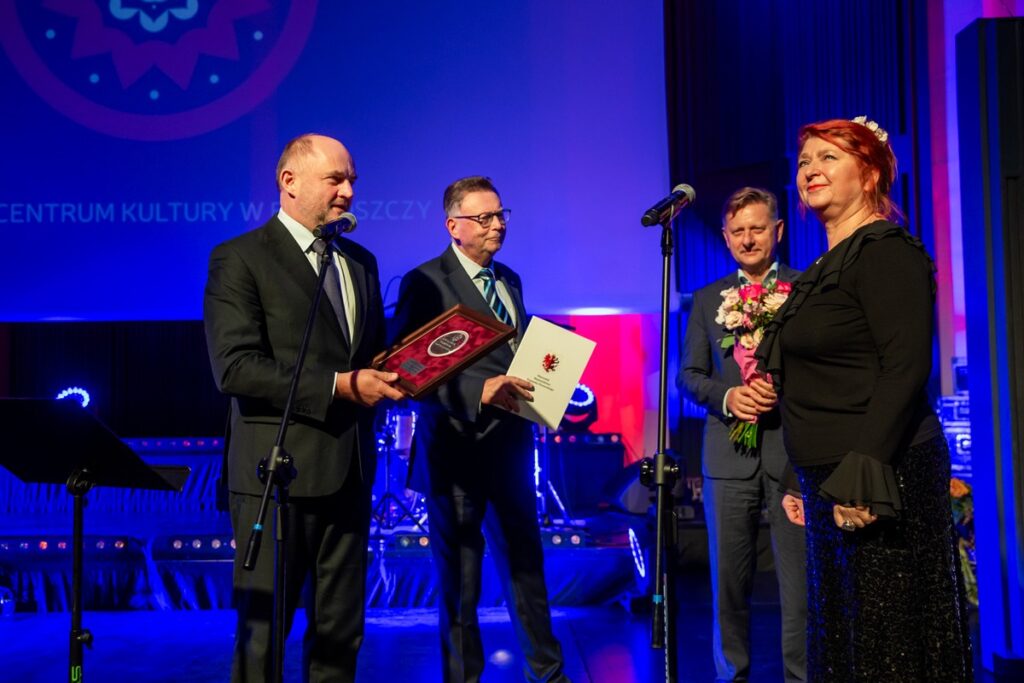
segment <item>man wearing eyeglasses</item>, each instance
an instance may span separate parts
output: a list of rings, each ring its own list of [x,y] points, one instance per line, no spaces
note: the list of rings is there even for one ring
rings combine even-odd
[[[447,683],[479,680],[485,664],[477,612],[485,538],[496,565],[510,615],[525,658],[524,671],[530,681],[566,681],[560,645],[553,635],[543,571],[543,552],[536,513],[533,480],[533,437],[530,423],[514,415],[520,400],[532,400],[533,385],[523,379],[507,376],[515,341],[497,348],[420,402],[413,447],[412,487],[426,494],[430,538],[439,584],[443,680]],[[402,280],[396,314],[399,339],[459,303],[516,327],[516,342],[525,330],[526,318],[519,275],[494,259],[505,241],[510,210],[503,207],[497,190],[489,178],[474,176],[457,180],[444,191],[445,225],[452,242],[440,256],[408,272]]]

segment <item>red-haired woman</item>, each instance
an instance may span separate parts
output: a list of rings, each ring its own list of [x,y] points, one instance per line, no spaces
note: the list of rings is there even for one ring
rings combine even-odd
[[[884,130],[862,117],[853,121],[831,120],[805,126],[799,131],[796,182],[802,206],[811,210],[825,227],[829,250],[795,282],[793,292],[760,346],[758,356],[781,385],[785,442],[803,498],[788,496],[783,501],[791,520],[806,524],[808,563],[808,680],[835,683],[871,681],[964,681],[972,679],[967,619],[948,495],[950,476],[948,449],[939,423],[927,400],[924,387],[931,371],[934,295],[934,265],[920,242],[892,220],[900,214],[890,198],[897,164]]]

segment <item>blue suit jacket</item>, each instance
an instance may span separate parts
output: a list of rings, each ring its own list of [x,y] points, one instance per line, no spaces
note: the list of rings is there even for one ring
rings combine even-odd
[[[454,490],[471,490],[484,475],[484,467],[491,475],[498,471],[510,483],[532,488],[530,481],[533,436],[531,423],[511,413],[489,406],[481,406],[480,401],[485,379],[506,373],[514,354],[509,344],[502,344],[420,401],[413,444],[410,487],[425,493],[447,494]],[[494,316],[489,306],[449,246],[442,255],[415,268],[403,277],[396,312],[397,338],[401,338],[457,304],[463,304],[487,316]],[[522,299],[522,286],[519,276],[505,265],[494,261],[492,268],[511,296],[516,313],[518,340],[524,332],[527,318]]]
[[[703,434],[702,473],[706,477],[729,479],[744,479],[754,476],[760,464],[773,479],[780,480],[786,468],[787,457],[783,442],[778,408],[762,416],[759,422],[762,438],[759,456],[741,454],[729,439],[729,432],[735,421],[722,413],[723,399],[728,389],[742,384],[739,368],[730,351],[723,351],[719,343],[728,331],[714,321],[722,300],[721,291],[739,285],[738,276],[735,271],[728,276],[714,282],[695,292],[684,339],[684,354],[680,372],[680,384],[687,397],[708,410]],[[799,272],[780,263],[778,274],[780,280],[790,282],[799,276]]]

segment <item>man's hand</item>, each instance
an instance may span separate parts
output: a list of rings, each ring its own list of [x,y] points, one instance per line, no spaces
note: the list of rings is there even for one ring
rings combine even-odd
[[[784,510],[786,515],[790,522],[799,526],[805,526],[803,502],[802,498],[794,496],[790,494],[785,494],[782,499],[781,505]]]
[[[756,377],[749,386],[743,385],[732,388],[729,392],[726,399],[726,405],[728,409],[734,416],[743,421],[754,422],[760,414],[770,411],[777,403],[777,396],[772,385]]]
[[[703,501],[703,476],[690,476],[685,478],[685,484],[691,493],[691,501],[696,502]]]
[[[335,397],[368,407],[374,406],[383,399],[389,399],[397,401],[405,398],[405,393],[390,385],[398,379],[397,373],[389,372],[383,372],[371,369],[362,369],[354,371],[337,374],[335,390]]]
[[[486,380],[484,384],[481,399],[482,405],[494,405],[518,413],[519,409],[519,398],[528,401],[532,401],[533,397],[530,392],[535,388],[531,383],[520,378],[503,375],[499,375]]]

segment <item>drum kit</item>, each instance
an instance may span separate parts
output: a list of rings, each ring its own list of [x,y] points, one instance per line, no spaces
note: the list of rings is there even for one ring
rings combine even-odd
[[[416,412],[404,401],[387,410],[377,424],[378,472],[374,485],[371,532],[382,537],[400,530],[427,533],[428,521],[424,496],[407,487],[411,455],[411,450],[416,421]],[[571,516],[556,488],[548,476],[552,463],[549,448],[553,432],[539,426],[535,431],[534,471],[535,491],[539,521],[543,527],[572,524]],[[555,506],[561,515],[560,521],[553,513]]]
[[[421,494],[407,487],[412,442],[417,414],[406,405],[398,404],[386,412],[377,425],[377,435],[379,470],[373,489],[373,507],[371,520],[380,536],[386,531],[393,531],[404,523],[427,534],[425,524],[427,516],[425,502]]]

